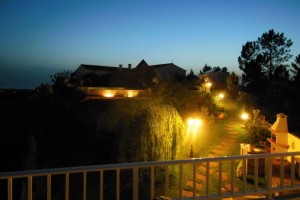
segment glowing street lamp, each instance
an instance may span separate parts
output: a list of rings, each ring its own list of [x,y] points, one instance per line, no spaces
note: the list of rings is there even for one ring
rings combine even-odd
[[[222,93],[221,92],[218,96],[218,97],[220,100],[224,98],[226,96]]]
[[[212,83],[208,81],[209,82],[205,82],[204,86],[209,93],[210,91],[210,89],[212,85]]]
[[[189,118],[188,121],[188,128],[187,133],[189,134],[191,131],[192,133],[191,145],[190,152],[190,158],[193,158],[193,140],[197,132],[199,127],[202,123],[200,119],[198,118]]]
[[[245,121],[249,119],[249,114],[247,113],[242,113],[241,115],[241,119]]]
[[[210,82],[206,82],[205,85],[206,89],[207,87],[209,91],[212,85],[212,83]]]
[[[247,120],[249,120],[250,117],[248,113],[245,112],[241,114],[241,118],[244,122],[245,123],[241,126],[244,128]]]
[[[213,85],[212,84],[211,82],[207,82],[206,85],[207,88],[209,88]]]

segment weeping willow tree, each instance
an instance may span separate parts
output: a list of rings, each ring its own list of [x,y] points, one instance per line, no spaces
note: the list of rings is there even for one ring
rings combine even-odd
[[[176,159],[180,149],[180,146],[184,144],[185,134],[183,121],[175,108],[169,105],[156,103],[151,100],[131,100],[125,101],[123,100],[112,103],[103,116],[101,116],[98,122],[97,136],[99,143],[105,143],[110,146],[111,152],[110,152],[114,162],[137,162],[152,161]],[[106,141],[111,141],[110,145]]]

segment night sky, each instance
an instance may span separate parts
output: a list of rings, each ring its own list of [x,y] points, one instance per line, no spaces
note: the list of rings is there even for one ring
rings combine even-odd
[[[172,62],[188,71],[192,68],[196,74],[206,64],[213,66],[227,67],[229,71],[240,73],[237,60],[243,45],[248,41],[253,41],[272,28],[277,32],[283,32],[287,38],[291,39],[294,43],[291,49],[294,56],[291,61],[300,53],[300,0],[211,0],[136,0],[125,1],[105,0],[91,1],[35,0],[0,0],[0,88],[34,88],[43,83],[49,82],[49,75],[66,70],[74,71],[80,64],[87,64],[117,66],[122,63],[124,67],[130,62],[134,68],[143,58],[150,65]]]

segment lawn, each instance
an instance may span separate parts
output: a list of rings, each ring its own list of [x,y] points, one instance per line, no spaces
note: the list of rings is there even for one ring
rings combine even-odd
[[[193,143],[194,157],[206,157],[211,156],[214,149],[219,145],[229,132],[225,127],[230,125],[232,131],[237,134],[236,141],[231,144],[224,146],[223,153],[224,154],[220,156],[231,155],[240,155],[240,144],[243,138],[243,133],[242,122],[239,118],[239,113],[236,108],[233,111],[229,112],[226,118],[222,120],[215,120],[209,123],[204,125],[194,139]],[[189,184],[185,184],[190,180],[193,180],[193,165],[185,165],[183,169],[182,181],[183,189],[189,191],[193,191],[193,187]],[[214,193],[218,193],[221,188],[217,187],[219,180],[219,173],[214,173],[210,177],[209,181],[210,187],[210,192]],[[171,187],[170,196],[173,197],[178,196],[178,177],[180,177],[176,174],[172,177],[174,178],[173,183],[174,187]],[[224,186],[230,182],[231,178],[231,165],[230,161],[228,162],[224,162],[222,166],[222,171],[227,171],[228,177],[228,181],[224,181]],[[180,159],[188,159],[190,154],[190,142],[186,147],[180,154]],[[205,191],[205,180],[198,180],[197,178],[197,183],[203,185],[202,189],[198,190],[202,195]],[[205,172],[199,171],[199,167],[205,168],[206,167],[205,163],[199,165],[197,168],[197,173],[205,177]],[[240,180],[236,179],[234,184],[239,187],[244,183]],[[234,161],[234,173],[239,162],[240,161]],[[247,184],[247,187],[251,187],[251,184]]]

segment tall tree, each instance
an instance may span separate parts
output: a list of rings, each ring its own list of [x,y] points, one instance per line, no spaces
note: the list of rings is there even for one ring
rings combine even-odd
[[[292,80],[296,85],[299,89],[300,87],[300,55],[299,53],[297,57],[296,55],[295,62],[293,62],[291,66],[292,67],[291,69],[292,74],[293,72]]]
[[[280,65],[276,67],[274,71],[273,78],[273,79],[280,80],[289,80],[290,75],[286,65]]]
[[[259,49],[259,45],[255,42],[251,42],[247,41],[245,45],[243,45],[241,53],[241,56],[238,57],[239,67],[244,73],[242,75],[242,80],[243,84],[247,83],[251,83],[253,84],[261,82],[261,81],[265,75],[262,69],[261,63],[263,60],[262,55],[258,54]]]
[[[272,79],[277,68],[280,67],[284,66],[283,63],[289,60],[292,56],[290,53],[290,47],[292,46],[293,42],[289,39],[287,39],[284,35],[284,33],[277,33],[272,29],[268,31],[270,32],[263,33],[261,37],[260,38],[259,37],[257,42],[260,47],[260,51],[259,53],[265,58],[264,61],[263,66],[266,72],[269,79]]]
[[[239,68],[244,72],[243,77],[243,81],[251,82],[256,80],[261,81],[263,77],[267,79],[282,78],[288,78],[287,72],[288,72],[287,65],[283,64],[286,62],[293,56],[290,53],[290,47],[292,46],[293,42],[285,37],[283,33],[277,33],[272,29],[267,32],[262,34],[257,41],[247,42],[244,46],[243,44],[241,55],[238,59],[239,63]]]

